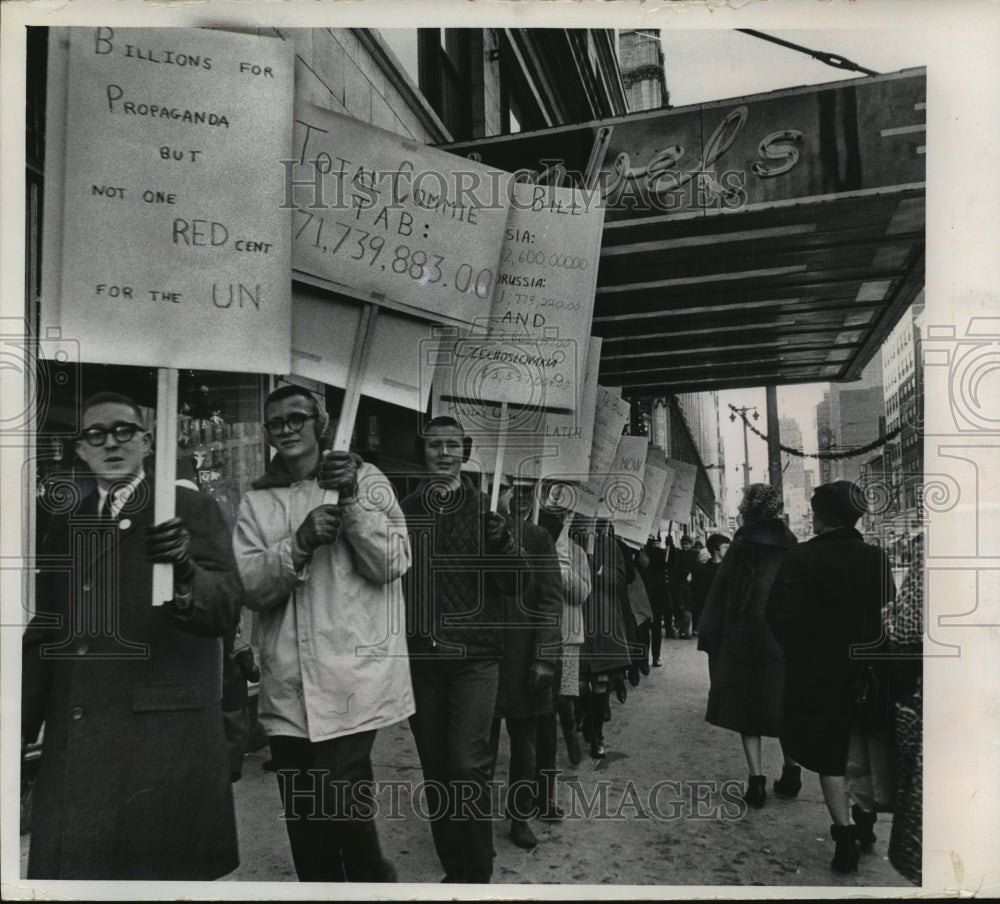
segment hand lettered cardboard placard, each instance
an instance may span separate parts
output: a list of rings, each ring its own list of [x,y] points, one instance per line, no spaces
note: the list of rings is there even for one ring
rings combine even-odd
[[[662,515],[663,520],[675,521],[686,524],[690,521],[697,475],[697,467],[692,464],[668,458],[667,463],[674,472],[673,482]]]
[[[78,343],[81,360],[108,363],[267,372],[287,372],[290,359],[290,211],[283,209],[279,160],[291,154],[292,46],[280,39],[200,29],[103,28],[68,29],[68,75],[50,90],[65,93],[52,107],[63,115],[65,159],[56,163],[63,186],[48,199],[45,213],[63,224],[46,269],[42,325],[60,327],[63,339]]]
[[[616,535],[625,541],[640,545],[645,544],[649,536],[659,524],[660,504],[663,499],[664,488],[670,475],[662,449],[650,446],[646,451],[646,459],[643,477],[643,494],[637,510],[632,514],[624,514],[615,520]]]
[[[644,498],[644,478],[648,444],[649,440],[644,436],[630,436],[622,435],[619,440],[614,459],[604,482],[597,510],[597,518],[611,518],[616,523],[636,517]]]
[[[349,364],[362,314],[362,303],[347,297],[335,297],[302,285],[293,290],[292,317],[292,373],[345,389],[349,376]],[[374,322],[367,367],[362,378],[361,393],[366,396],[422,412],[426,411],[430,384],[421,380],[421,361],[433,358],[437,344],[430,324],[387,310],[381,312]]]
[[[587,360],[604,213],[596,192],[586,196],[582,190],[515,183],[487,332],[490,343],[482,343],[471,337],[469,355],[475,354],[486,375],[479,386],[485,400],[536,406],[551,410],[577,411],[582,399],[583,376]]]
[[[575,510],[584,517],[594,517],[597,513],[600,496],[612,464],[629,411],[628,404],[622,397],[620,388],[610,388],[598,386],[592,446],[590,456],[590,480],[578,487]]]
[[[544,447],[540,458],[530,461],[526,461],[522,470],[526,476],[539,477],[553,476],[578,483],[585,483],[589,477],[591,452],[593,439],[598,387],[598,378],[602,341],[600,337],[590,337],[589,348],[580,405],[573,412],[560,412],[546,411],[544,421]]]
[[[343,115],[307,104],[295,107],[293,153],[283,175],[293,211],[293,267],[300,278],[369,301],[441,322],[467,325],[488,317],[508,213],[508,174],[410,140]]]

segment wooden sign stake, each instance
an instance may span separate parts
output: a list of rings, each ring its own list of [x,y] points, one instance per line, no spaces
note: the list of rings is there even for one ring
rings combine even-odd
[[[178,372],[176,368],[159,368],[157,374],[155,458],[154,524],[160,524],[175,516],[177,436],[178,430]],[[157,608],[173,597],[173,566],[165,563],[154,563],[152,578],[152,605]]]
[[[373,340],[374,326],[378,312],[377,306],[370,302],[364,302],[361,318],[354,342],[341,411],[332,446],[332,451],[348,451],[353,433],[364,380]],[[327,490],[327,497],[331,504],[337,504],[339,500],[339,490]]]
[[[508,403],[505,401],[501,403],[500,424],[491,499],[490,511],[495,513],[498,509],[500,485],[502,480],[505,449],[508,432]]]

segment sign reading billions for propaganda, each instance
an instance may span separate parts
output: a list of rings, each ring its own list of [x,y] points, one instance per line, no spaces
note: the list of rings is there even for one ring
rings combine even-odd
[[[289,368],[290,326],[290,282],[289,211],[283,208],[279,160],[290,154],[292,78],[291,47],[281,40],[195,29],[102,29],[70,29],[66,97],[54,99],[51,125],[64,135],[65,160],[47,161],[64,183],[60,198],[47,207],[47,216],[63,224],[47,274],[42,320],[59,323],[64,337],[79,341],[82,359],[110,363],[227,369],[284,372]]]

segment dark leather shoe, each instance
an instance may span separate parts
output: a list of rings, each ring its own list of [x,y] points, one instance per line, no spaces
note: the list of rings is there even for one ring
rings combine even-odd
[[[606,755],[606,750],[602,740],[598,739],[591,740],[591,756],[596,759],[603,759]]]
[[[637,687],[640,682],[640,678],[639,667],[635,665],[629,667],[628,672],[628,678],[629,682],[633,687]]]
[[[512,820],[510,833],[510,837],[514,844],[524,849],[532,849],[537,846],[538,840],[526,822],[519,820]]]
[[[650,673],[650,666],[648,662],[645,662],[639,665],[639,670],[643,676],[648,676]]]
[[[661,667],[661,662],[659,659],[655,659],[652,664],[652,667],[659,668]]]

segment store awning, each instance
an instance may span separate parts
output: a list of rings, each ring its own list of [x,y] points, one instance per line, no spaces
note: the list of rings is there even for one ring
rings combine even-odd
[[[641,114],[606,121],[444,146],[509,171],[530,170],[540,182],[570,181],[583,172],[602,138],[608,141],[598,183],[607,203],[593,331],[604,338],[600,380],[643,397],[689,391],[857,379],[924,284],[926,70],[916,70]]]

